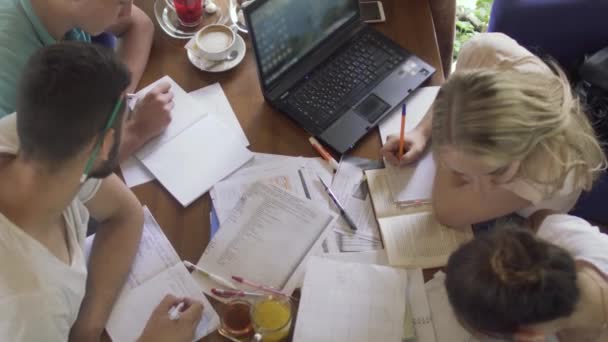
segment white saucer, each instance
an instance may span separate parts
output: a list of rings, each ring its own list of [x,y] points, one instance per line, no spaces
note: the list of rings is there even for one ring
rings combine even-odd
[[[244,40],[241,36],[237,34],[237,40],[233,48],[237,50],[238,56],[233,60],[229,61],[225,61],[218,63],[197,56],[188,49],[187,51],[188,59],[194,66],[203,71],[210,72],[214,72],[214,73],[227,71],[237,66],[244,59],[246,52],[246,45]],[[208,68],[209,65],[212,65],[212,68]]]

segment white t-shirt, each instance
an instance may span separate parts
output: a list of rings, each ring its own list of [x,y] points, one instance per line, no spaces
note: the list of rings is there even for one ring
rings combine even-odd
[[[61,261],[39,242],[27,234],[0,213],[0,259],[2,263],[0,272],[0,341],[59,341],[63,342],[67,341],[71,327],[76,319],[85,291],[87,272],[83,249],[89,215],[84,203],[93,198],[101,183],[98,179],[86,182],[77,196],[63,213],[68,233],[71,266]],[[18,141],[16,131],[16,115],[12,114],[0,119],[0,153],[16,154],[18,150]]]
[[[539,58],[520,45],[516,41],[502,33],[484,33],[476,36],[463,45],[458,57],[456,68],[460,70],[491,68],[505,62],[512,62],[527,58],[524,62],[515,65],[516,70],[523,72],[552,73],[548,66]],[[582,192],[582,188],[574,186],[574,173],[569,173],[561,189],[557,189],[519,177],[508,183],[500,186],[531,202],[532,205],[517,212],[520,216],[527,217],[539,210],[548,209],[565,213],[571,210]]]
[[[583,261],[592,265],[606,277],[608,277],[608,235],[601,232],[598,227],[593,226],[588,222],[580,218],[574,216],[563,214],[548,215],[539,228],[537,235],[541,238],[551,243],[563,248],[571,254],[576,261]]]

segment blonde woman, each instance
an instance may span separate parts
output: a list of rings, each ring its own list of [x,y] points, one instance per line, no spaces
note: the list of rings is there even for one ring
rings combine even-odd
[[[566,78],[558,68],[550,69],[545,63],[505,35],[493,33],[479,35],[463,47],[457,63],[457,70],[441,88],[431,112],[413,132],[407,135],[407,152],[400,160],[396,155],[398,142],[393,136],[381,151],[388,161],[395,164],[406,164],[417,159],[424,150],[432,133],[434,155],[437,166],[433,194],[433,204],[438,219],[444,224],[455,227],[483,222],[514,213],[527,217],[540,209],[549,209],[559,212],[567,212],[572,208],[582,191],[590,189],[599,172],[605,168],[606,160],[588,120],[571,92]]]

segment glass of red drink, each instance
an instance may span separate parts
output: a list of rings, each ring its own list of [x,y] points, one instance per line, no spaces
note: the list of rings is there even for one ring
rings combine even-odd
[[[188,27],[194,27],[198,26],[201,22],[202,18],[203,6],[203,0],[165,0],[168,6],[174,10],[178,18],[181,25]]]

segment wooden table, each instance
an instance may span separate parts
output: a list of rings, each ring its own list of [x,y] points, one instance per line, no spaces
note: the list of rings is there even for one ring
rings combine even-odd
[[[247,53],[242,63],[233,70],[220,74],[202,73],[188,62],[184,48],[185,41],[174,39],[166,35],[157,24],[152,51],[146,70],[140,83],[142,87],[166,75],[170,76],[187,91],[192,91],[216,82],[220,82],[251,144],[251,151],[287,155],[317,157],[316,153],[308,143],[308,134],[284,115],[271,108],[264,100],[259,87],[252,47],[249,37],[244,35],[247,46]],[[210,197],[206,194],[184,209],[157,181],[155,181],[134,188],[133,190],[142,203],[149,208],[182,259],[196,263],[209,242],[210,226],[209,221]],[[443,82],[443,74],[428,1],[421,0],[382,0],[387,19],[385,23],[375,25],[375,27],[412,52],[435,67],[437,71],[429,84],[438,85]],[[357,156],[375,159],[379,158],[380,139],[377,129],[361,140],[351,153]],[[150,17],[154,19],[153,0],[134,0],[135,4],[144,10]],[[205,339],[211,341],[221,340],[216,334]]]

